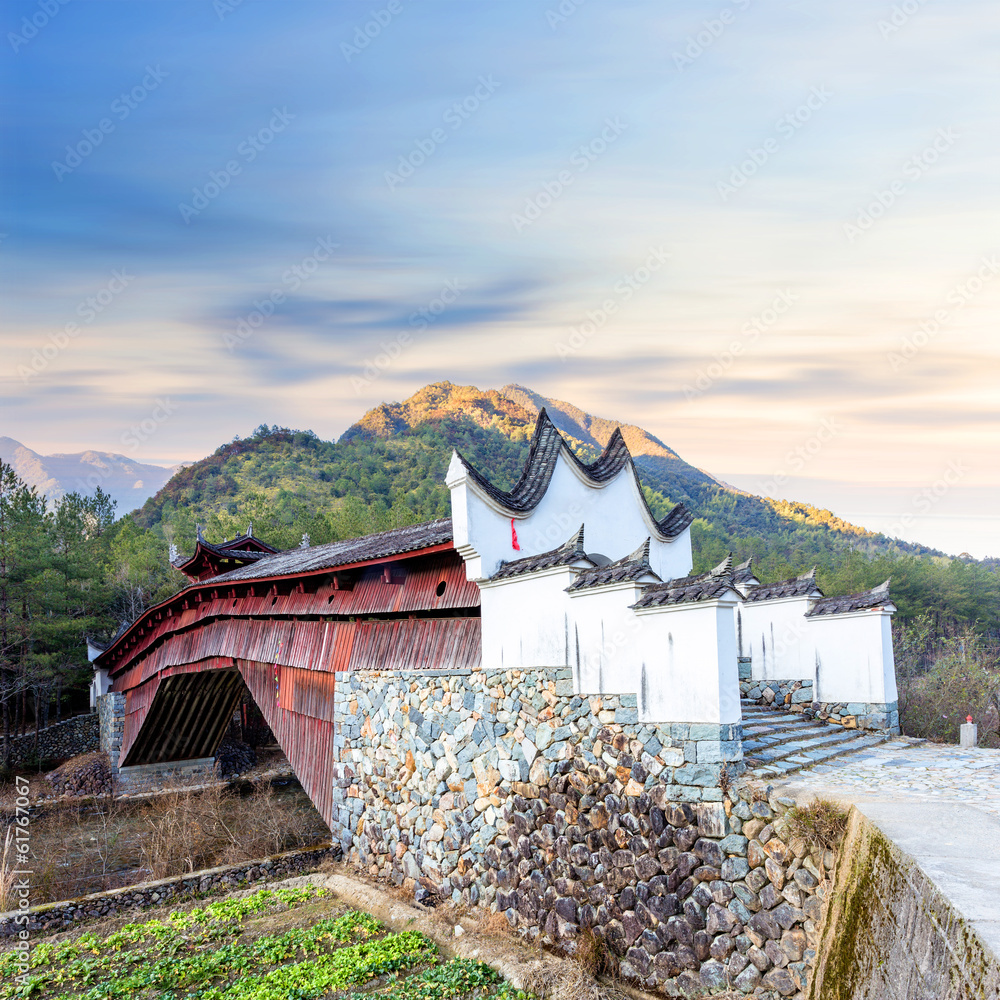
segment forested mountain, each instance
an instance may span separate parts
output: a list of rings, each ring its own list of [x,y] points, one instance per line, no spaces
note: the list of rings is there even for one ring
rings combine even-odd
[[[453,447],[502,485],[511,486],[520,472],[539,407],[544,406],[581,458],[593,460],[619,424],[514,384],[493,391],[443,382],[426,386],[403,402],[381,404],[366,413],[335,442],[323,441],[311,432],[261,426],[252,436],[223,445],[213,455],[181,471],[133,517],[135,524],[189,552],[198,522],[211,540],[231,537],[253,520],[255,532],[280,547],[295,546],[306,532],[313,544],[449,514],[449,497],[443,481]],[[1000,592],[995,568],[969,560],[954,560],[925,547],[890,540],[809,505],[757,497],[735,489],[691,465],[660,440],[639,427],[621,425],[654,511],[661,514],[682,501],[697,515],[693,528],[696,570],[714,565],[730,550],[740,559],[753,554],[761,577],[775,580],[818,566],[821,586],[832,595],[877,584],[889,576],[903,617],[925,611],[946,619],[975,619],[1000,625]]]

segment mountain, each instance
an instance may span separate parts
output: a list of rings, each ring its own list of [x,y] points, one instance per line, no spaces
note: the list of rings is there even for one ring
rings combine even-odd
[[[12,438],[0,436],[0,460],[9,465],[24,482],[35,487],[52,502],[71,492],[91,495],[98,485],[117,502],[117,512],[119,516],[138,508],[163,487],[176,470],[138,462],[121,454],[91,450],[73,454],[40,455]]]
[[[206,458],[181,470],[132,517],[132,524],[153,533],[163,547],[173,541],[183,553],[191,551],[198,524],[210,541],[222,541],[253,523],[254,533],[280,548],[292,548],[307,534],[313,545],[449,514],[449,496],[444,480],[453,447],[503,488],[511,488],[521,471],[538,410],[543,406],[583,460],[593,460],[619,424],[515,384],[496,390],[440,382],[423,387],[405,401],[379,404],[360,417],[337,441],[324,441],[312,432],[260,425],[249,438],[236,438]],[[893,595],[903,618],[926,612],[948,621],[977,619],[1000,626],[1000,576],[986,563],[951,559],[934,550],[884,537],[809,504],[774,500],[738,490],[683,460],[674,450],[641,427],[625,425],[621,429],[633,453],[649,504],[658,517],[681,501],[697,516],[691,528],[696,572],[714,566],[731,550],[737,562],[753,555],[756,572],[763,581],[781,580],[816,566],[821,587],[828,595],[855,592],[893,577]]]

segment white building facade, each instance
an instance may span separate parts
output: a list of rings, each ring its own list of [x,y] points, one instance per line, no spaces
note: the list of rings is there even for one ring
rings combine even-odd
[[[691,514],[680,504],[658,521],[647,505],[633,461],[618,430],[599,458],[589,465],[579,461],[543,410],[539,416],[524,472],[512,490],[503,492],[455,452],[448,471],[455,546],[465,561],[467,576],[481,587],[483,669],[502,670],[570,667],[577,695],[635,694],[639,722],[695,728],[708,756],[736,760],[741,718],[739,660],[749,658],[752,681],[809,679],[817,703],[844,703],[870,728],[898,728],[888,586],[845,598],[824,598],[812,573],[776,584],[760,585],[748,561],[734,569],[728,559],[708,573],[692,576]]]

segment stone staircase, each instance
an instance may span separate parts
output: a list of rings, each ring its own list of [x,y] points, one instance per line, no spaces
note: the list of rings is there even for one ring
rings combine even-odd
[[[766,708],[744,700],[742,704],[744,761],[751,772],[762,778],[770,778],[784,775],[883,743],[891,738],[891,734],[849,729],[806,718],[800,714],[773,708]]]

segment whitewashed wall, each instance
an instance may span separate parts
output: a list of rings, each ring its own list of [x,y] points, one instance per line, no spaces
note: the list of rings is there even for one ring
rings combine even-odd
[[[573,667],[575,691],[581,694],[639,693],[644,648],[641,635],[643,622],[629,607],[641,597],[642,589],[630,583],[578,591],[570,595],[570,610],[574,624],[573,644],[570,663]]]
[[[639,692],[639,721],[730,724],[741,721],[734,608],[737,601],[735,593],[729,599],[663,607],[636,612],[642,623],[643,661]]]
[[[815,652],[815,700],[821,702],[889,704],[897,701],[897,694],[891,628],[891,614],[881,608],[838,615],[822,616],[806,619],[810,640]]]
[[[740,607],[741,629],[741,655],[751,657],[752,676],[753,680],[786,679],[809,679],[814,677],[815,653],[805,614],[815,602],[807,596],[746,603]]]
[[[508,669],[563,666],[570,665],[573,654],[573,624],[566,589],[575,577],[569,566],[481,585],[483,666],[487,669]]]
[[[491,577],[501,562],[548,551],[560,545],[583,523],[585,527],[585,548],[588,553],[599,553],[613,561],[629,554],[651,536],[650,566],[663,580],[687,576],[693,564],[689,527],[670,543],[656,538],[656,525],[646,510],[635,475],[628,466],[612,481],[598,488],[580,478],[575,465],[560,454],[547,491],[532,513],[515,519],[520,550],[513,550],[509,515],[476,489],[459,457],[453,456],[446,482],[450,489],[455,546],[466,561],[467,577],[476,580]]]

